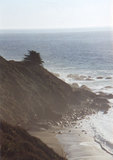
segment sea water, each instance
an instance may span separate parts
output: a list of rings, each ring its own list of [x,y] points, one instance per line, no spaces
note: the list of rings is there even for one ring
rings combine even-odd
[[[40,52],[41,56],[44,61],[44,67],[50,71],[59,74],[59,77],[68,83],[72,84],[73,83],[78,83],[79,86],[86,85],[96,93],[100,92],[104,92],[113,94],[113,32],[108,30],[103,31],[103,30],[90,31],[84,30],[80,32],[71,32],[73,31],[68,32],[40,31],[42,32],[36,31],[0,31],[0,55],[4,57],[8,60],[12,59],[17,60],[21,60],[24,58],[24,54],[27,54],[28,50],[34,50]],[[110,153],[113,154],[113,109],[112,107],[106,115],[101,112],[95,115],[90,116],[83,121],[83,125],[89,134],[92,134],[97,142],[101,144],[102,147]],[[112,99],[110,105],[113,106]],[[81,75],[83,77],[80,79]]]

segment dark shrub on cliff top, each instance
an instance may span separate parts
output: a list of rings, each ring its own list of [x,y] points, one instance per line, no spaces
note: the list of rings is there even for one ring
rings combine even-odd
[[[40,55],[41,54],[36,52],[36,51],[31,50],[28,52],[29,53],[25,55],[24,62],[36,63],[37,64],[41,65],[45,62],[41,59]]]

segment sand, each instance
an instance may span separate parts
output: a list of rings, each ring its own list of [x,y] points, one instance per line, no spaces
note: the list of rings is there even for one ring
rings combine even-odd
[[[55,130],[53,129],[49,130],[41,131],[34,131],[30,132],[31,135],[37,137],[41,140],[51,148],[57,153],[61,156],[63,157],[67,156],[66,155],[61,145],[56,137],[57,132],[55,128]]]
[[[70,160],[113,160],[113,156],[109,155],[106,151],[102,150],[102,149],[98,143],[96,143],[92,137],[88,136],[88,135],[89,134],[83,133],[81,129],[68,129],[68,130],[66,129],[62,135],[57,135],[57,137],[59,140],[59,141],[64,149],[64,150],[67,154],[67,159]]]
[[[60,129],[56,130],[58,131],[53,130],[37,131],[33,131],[29,133],[34,136],[39,138],[51,148],[60,155],[60,156],[65,157],[69,160],[113,160],[113,156],[109,155],[108,153],[101,149],[101,147],[95,141],[94,143],[94,139],[88,136],[87,134],[83,133],[81,129],[65,129],[62,134],[58,134],[58,132]]]

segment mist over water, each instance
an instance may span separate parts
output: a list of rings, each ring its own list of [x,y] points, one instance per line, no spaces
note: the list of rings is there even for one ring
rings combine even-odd
[[[22,60],[24,56],[28,50],[35,50],[41,53],[41,56],[45,63],[44,66],[52,72],[59,73],[60,78],[71,84],[74,83],[78,83],[80,86],[85,85],[92,89],[95,92],[100,92],[100,91],[113,94],[113,33],[110,31],[95,31],[91,32],[86,31],[82,32],[54,33],[52,32],[50,33],[39,33],[35,32],[19,33],[4,33],[0,32],[0,55],[4,57],[9,60],[11,59],[18,60]],[[84,120],[85,126],[90,130],[92,134],[102,145],[106,149],[112,152],[113,148],[113,126],[112,128],[113,122],[113,108],[105,115],[102,113],[89,117],[90,121]],[[86,78],[79,80],[76,78],[69,78],[69,74],[76,76],[85,76]],[[90,80],[86,79],[90,76]],[[99,79],[96,77],[101,77]]]

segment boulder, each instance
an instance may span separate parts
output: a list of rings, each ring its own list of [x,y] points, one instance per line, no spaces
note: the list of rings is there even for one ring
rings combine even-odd
[[[77,83],[73,83],[72,85],[71,83],[71,86],[73,90],[74,92],[76,88],[79,88],[79,85]]]
[[[104,78],[100,76],[98,77],[96,78],[98,79],[102,79]]]
[[[106,77],[106,79],[112,79],[112,77]]]
[[[76,74],[70,74],[66,76],[69,78],[71,78],[75,80],[84,80],[86,77],[87,76],[81,75],[80,76]]]
[[[92,90],[85,85],[82,85],[81,88],[88,91],[90,91]]]

